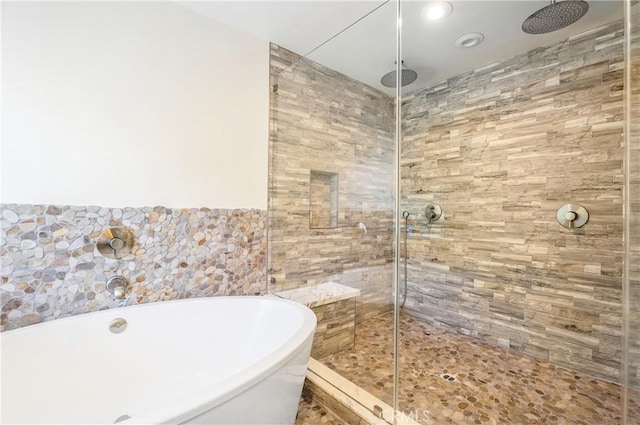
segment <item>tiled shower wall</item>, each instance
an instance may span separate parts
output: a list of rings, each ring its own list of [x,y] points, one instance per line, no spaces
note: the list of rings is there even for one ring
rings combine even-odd
[[[118,306],[105,288],[106,280],[113,275],[124,275],[130,282],[126,305],[183,298],[229,295],[261,294],[266,292],[266,212],[262,210],[220,209],[118,208],[10,204],[2,206],[0,245],[1,270],[0,274],[1,328],[5,330],[54,319]],[[136,242],[131,253],[119,260],[106,259],[96,250],[96,242],[103,231],[113,226],[124,226],[132,231]]]
[[[529,354],[544,361],[619,382],[620,362],[622,239],[623,24],[617,21],[609,26],[455,77],[435,87],[418,91],[403,102],[402,203],[413,215],[409,235],[409,297],[405,309],[428,322]],[[556,210],[567,203],[583,204],[591,215],[586,227],[567,230],[556,222]],[[426,202],[439,202],[444,212],[442,220],[427,226],[423,212]]]
[[[631,31],[628,38],[631,56],[629,65],[631,70],[629,77],[630,83],[629,91],[630,97],[628,104],[630,108],[629,113],[630,120],[626,127],[629,131],[629,137],[625,140],[629,141],[629,172],[628,187],[626,187],[630,210],[626,212],[629,218],[629,251],[628,272],[629,298],[627,302],[628,309],[626,320],[626,325],[628,333],[627,362],[626,372],[630,389],[627,394],[629,417],[627,423],[633,423],[640,422],[640,417],[634,414],[631,406],[640,405],[640,239],[640,4],[632,8],[629,18],[631,23]]]
[[[272,44],[270,61],[272,90],[271,103],[269,216],[269,258],[270,292],[321,283],[332,279],[339,281],[343,272],[357,270],[360,276],[368,276],[360,280],[344,277],[345,284],[360,288],[369,305],[377,303],[388,306],[391,293],[391,280],[380,284],[378,277],[391,274],[379,272],[392,262],[393,201],[394,107],[392,98],[368,86],[280,47]],[[323,179],[317,178],[312,185],[312,175],[326,177],[325,190],[321,188]],[[315,220],[313,214],[337,219]],[[337,190],[337,202],[333,202],[331,191]],[[322,208],[323,197],[326,207]]]

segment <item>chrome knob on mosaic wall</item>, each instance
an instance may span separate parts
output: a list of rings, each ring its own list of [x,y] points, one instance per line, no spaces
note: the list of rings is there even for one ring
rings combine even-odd
[[[97,242],[97,250],[105,257],[111,259],[118,259],[122,258],[131,252],[135,242],[133,234],[130,230],[123,227],[113,227],[104,231],[99,238]]]
[[[126,293],[129,282],[125,277],[121,276],[113,276],[107,280],[106,284],[106,288],[108,292],[110,292],[115,300],[124,300],[126,296]]]

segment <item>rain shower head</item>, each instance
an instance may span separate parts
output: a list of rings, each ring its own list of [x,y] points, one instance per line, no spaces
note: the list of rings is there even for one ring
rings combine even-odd
[[[412,83],[417,79],[417,72],[413,70],[404,67],[404,61],[402,61],[401,86],[403,87]],[[398,71],[394,70],[384,75],[381,79],[381,84],[386,87],[392,88],[396,88],[397,72]]]
[[[542,34],[552,32],[566,27],[576,22],[586,14],[589,8],[589,4],[585,1],[581,0],[567,0],[556,2],[556,0],[552,0],[551,4],[535,12],[526,19],[522,25],[522,29],[525,33],[532,34]]]

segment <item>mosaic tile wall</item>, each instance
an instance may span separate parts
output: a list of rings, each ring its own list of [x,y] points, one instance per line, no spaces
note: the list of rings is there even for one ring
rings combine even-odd
[[[370,87],[280,47],[272,44],[270,62],[272,91],[271,100],[269,216],[269,260],[270,292],[322,283],[349,270],[380,267],[392,263],[393,199],[394,107],[392,98]],[[337,173],[337,226],[328,228],[310,228],[310,198],[322,199],[323,195],[312,197],[310,179],[312,172]],[[390,279],[380,296],[367,295],[382,300],[389,292],[392,284]],[[357,227],[358,223],[363,223],[367,230]]]
[[[8,204],[2,206],[0,245],[1,270],[0,275],[1,329],[6,330],[49,320],[118,306],[105,289],[106,280],[113,275],[124,275],[130,282],[126,305],[183,298],[231,295],[262,294],[266,292],[266,212],[261,210],[221,209],[116,208]],[[111,226],[124,226],[133,232],[136,243],[131,253],[119,260],[106,259],[96,250],[96,241],[102,232]]]
[[[619,381],[620,365],[622,233],[623,26],[619,21],[598,30],[455,77],[435,87],[417,91],[403,103],[404,124],[401,171],[403,205],[414,214],[409,235],[409,297],[406,310],[432,324],[522,352],[551,363],[613,381]],[[579,229],[566,229],[556,222],[556,210],[567,203],[583,204],[591,213],[588,225]],[[428,227],[422,212],[427,201],[441,204],[445,217]]]

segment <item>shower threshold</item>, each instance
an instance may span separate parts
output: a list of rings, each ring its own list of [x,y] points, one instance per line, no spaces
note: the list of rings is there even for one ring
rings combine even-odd
[[[303,392],[303,398],[324,408],[341,421],[350,424],[366,424],[385,425],[389,424],[400,425],[418,425],[420,424],[402,413],[394,412],[391,406],[324,365],[312,358],[309,362],[307,375]],[[308,423],[299,418],[298,424],[304,424]]]

